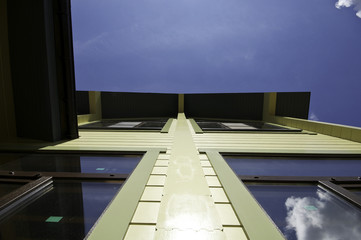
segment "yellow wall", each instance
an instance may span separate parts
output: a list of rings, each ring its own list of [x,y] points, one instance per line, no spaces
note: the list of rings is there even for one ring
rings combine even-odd
[[[122,132],[80,131],[80,138],[43,149],[68,150],[121,150],[125,148],[129,149],[166,148],[166,152],[159,155],[156,161],[137,208],[128,228],[125,239],[139,239],[143,236],[156,237],[153,239],[175,239],[179,237],[184,237],[202,239],[248,239],[255,231],[246,227],[244,216],[239,216],[235,213],[215,170],[206,155],[198,151],[204,149],[214,151],[279,153],[322,154],[361,154],[361,144],[347,140],[320,134],[290,133],[210,133],[196,134],[189,121],[184,118],[184,114],[179,114],[178,119],[173,121],[169,133],[143,132]],[[269,234],[274,234],[274,239],[282,239],[275,227]],[[260,216],[265,222],[269,221],[268,217]],[[262,211],[258,211],[257,215],[263,215]],[[262,237],[253,237],[252,239],[262,239]],[[274,224],[269,224],[272,229]]]
[[[78,115],[78,124],[80,125],[88,123],[93,121],[97,121],[102,119],[101,99],[101,93],[97,91],[89,91],[89,106],[90,114]]]
[[[221,149],[230,151],[235,150],[243,152],[286,153],[304,153],[343,154],[361,153],[361,144],[347,140],[321,134],[314,135],[298,133],[289,134],[275,133],[262,134],[260,133],[241,133],[237,134],[221,133],[204,133],[202,134],[194,134],[194,140],[198,148],[217,149]]]
[[[346,126],[338,124],[334,124],[322,122],[307,120],[288,117],[273,116],[269,118],[269,121],[275,123],[288,126],[302,129],[323,134],[343,139],[357,142],[361,143],[361,128],[355,127]]]
[[[275,114],[277,98],[277,93],[272,92],[270,93],[264,93],[264,100],[263,119],[264,121],[278,124],[301,129],[309,131],[323,134],[343,139],[357,142],[361,143],[361,128],[329,123],[296,118],[276,116]]]
[[[215,152],[220,151],[259,153],[330,154],[361,154],[361,144],[347,140],[321,134],[293,133],[241,133],[211,133],[195,134],[190,121],[185,118],[184,114],[179,114],[178,119],[174,120],[168,133],[148,132],[83,130],[79,132],[81,138],[44,147],[40,150],[66,150],[105,151],[145,151],[151,149],[165,149],[151,166],[149,177],[137,204],[134,214],[129,223],[127,231],[122,233],[127,240],[147,238],[152,239],[196,239],[263,240],[266,235],[276,239],[284,239],[267,216],[246,190],[241,193],[243,201],[247,200],[253,202],[253,206],[257,211],[251,211],[253,220],[248,220],[251,215],[235,213],[235,207],[227,194],[226,188],[236,188],[231,184],[223,182],[218,176],[222,169],[213,167],[208,154],[201,153],[204,149]],[[99,221],[100,231],[95,226],[94,235],[90,234],[90,239],[119,239],[119,230],[107,222],[117,222],[123,216],[114,203]],[[257,228],[255,224],[262,221],[262,232]]]

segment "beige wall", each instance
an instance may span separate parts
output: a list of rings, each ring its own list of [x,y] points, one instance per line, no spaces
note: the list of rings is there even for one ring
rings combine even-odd
[[[361,128],[323,122],[314,121],[305,119],[301,119],[289,117],[275,116],[275,112],[277,99],[277,93],[265,93],[264,98],[263,121],[269,122],[287,126],[295,128],[299,128],[304,130],[318,133],[335,137],[356,142],[361,143]]]
[[[82,125],[93,121],[97,121],[102,119],[101,99],[101,92],[95,91],[89,91],[89,102],[90,114],[78,115],[78,125]]]

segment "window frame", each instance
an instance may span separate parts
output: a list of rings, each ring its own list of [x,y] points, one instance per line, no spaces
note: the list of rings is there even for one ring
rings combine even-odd
[[[198,134],[207,133],[267,133],[274,134],[278,133],[299,134],[311,134],[308,132],[304,132],[302,129],[294,128],[288,126],[284,126],[273,123],[263,121],[247,120],[224,119],[212,119],[202,118],[198,120],[206,120],[208,121],[217,123],[222,124],[222,122],[237,122],[241,123],[248,122],[261,122],[265,124],[273,125],[274,126],[284,128],[282,129],[252,129],[228,129],[224,128],[224,129],[221,128],[217,130],[216,129],[212,130],[204,130],[202,129],[194,118],[188,118],[188,119],[192,126],[194,131]]]
[[[9,172],[7,175],[0,173],[0,177],[1,181],[6,183],[11,182],[28,182],[22,186],[21,186],[0,198],[0,220],[6,217],[8,212],[18,208],[22,204],[26,204],[26,201],[34,195],[47,187],[52,184],[52,177],[46,176],[41,176],[38,174],[33,176],[30,174],[26,176],[22,175],[14,174],[14,172]]]
[[[339,185],[346,183],[350,185],[361,185],[361,177],[359,176],[344,177],[336,176],[330,176],[326,177],[322,176],[285,176],[245,175],[238,175],[235,173],[241,181],[245,183],[249,182],[256,183],[275,183],[273,184],[281,183],[285,184],[286,183],[292,184],[299,183],[309,183],[318,184],[329,190],[338,196],[346,200],[361,209],[361,199],[355,194]],[[315,159],[314,155],[296,154],[292,154],[288,157],[296,157],[302,161],[300,158],[306,159],[311,157]],[[328,155],[321,154],[316,157],[325,159],[336,158],[335,155]],[[244,157],[249,157],[249,155],[225,153],[221,156],[228,155]],[[353,155],[342,155],[336,157],[338,158],[358,158]],[[256,157],[269,157],[271,156],[263,156],[266,154],[261,154]],[[279,155],[273,155],[272,157],[283,157],[285,156]],[[358,156],[360,159],[361,162],[361,156]]]
[[[40,176],[46,176],[51,177],[54,179],[63,179],[86,180],[111,180],[124,181],[132,174],[106,173],[91,173],[71,172],[67,172],[61,171],[57,172],[43,171],[16,171],[10,170],[13,175],[24,177],[39,175]],[[117,152],[101,152],[77,151],[54,151],[41,151],[29,152],[25,151],[21,152],[13,152],[9,151],[0,153],[13,154],[21,154],[52,155],[52,154],[65,156],[68,155],[75,155],[96,156],[100,157],[105,156],[133,155],[142,155],[141,160],[140,158],[139,163],[145,155],[146,151],[133,151],[123,152],[125,151]],[[9,176],[9,170],[5,170],[0,170],[0,176]]]
[[[237,215],[244,226],[250,238],[261,239],[267,238],[270,239],[285,239],[282,233],[245,185],[245,183],[253,183],[282,184],[287,183],[291,184],[304,183],[309,183],[322,186],[337,196],[352,204],[358,208],[361,208],[361,198],[345,188],[341,185],[347,184],[348,187],[353,186],[356,188],[361,185],[361,177],[319,177],[315,176],[311,177],[273,176],[264,176],[246,175],[238,176],[228,164],[221,154],[230,155],[260,157],[329,157],[344,157],[361,158],[361,154],[333,154],[311,153],[307,154],[293,153],[269,153],[265,152],[259,153],[245,153],[235,150],[229,150],[225,151],[212,149],[200,149],[198,151],[206,154],[214,169],[229,199],[232,204]],[[262,233],[258,233],[256,227],[261,223],[265,226]],[[271,237],[271,234],[277,235],[277,232],[282,236]],[[238,200],[243,198],[243,202]]]
[[[78,127],[80,131],[99,131],[97,130],[106,131],[118,131],[125,132],[129,131],[134,132],[155,132],[168,133],[174,118],[160,118],[166,120],[164,126],[160,129],[152,129],[151,127],[147,128],[136,128],[136,126],[135,127],[131,128],[119,128],[99,127],[87,127],[87,125],[100,122],[104,120],[104,121],[111,120],[122,122],[133,121],[141,122],[141,123],[137,125],[138,126],[143,124],[147,122],[148,121],[156,120],[160,120],[159,118],[155,119],[141,118],[142,119],[136,118],[129,118],[125,119],[103,119],[91,122],[89,122],[79,125]]]
[[[109,176],[110,174],[65,173],[61,171],[53,176],[49,176],[55,172],[45,172],[39,173],[20,171],[0,171],[0,180],[2,176],[10,177],[15,181],[19,181],[20,178],[36,179],[6,195],[4,199],[0,198],[0,204],[3,204],[6,212],[10,212],[18,207],[13,203],[19,200],[19,203],[26,201],[28,197],[33,196],[28,194],[30,190],[38,192],[51,184],[54,179],[72,180],[77,181],[81,180],[92,181],[102,181],[107,182],[115,180],[122,183],[120,189],[114,196],[102,213],[89,232],[85,235],[84,239],[89,239],[98,238],[95,236],[104,236],[104,228],[107,232],[107,236],[112,236],[118,238],[124,238],[129,225],[137,207],[139,201],[142,195],[155,163],[160,153],[165,153],[167,149],[163,148],[150,148],[146,149],[119,149],[119,151],[105,151],[73,150],[52,150],[22,151],[2,151],[2,153],[49,154],[62,154],[113,155],[144,153],[135,169],[126,177],[122,174],[114,174],[114,176]],[[115,217],[114,212],[122,212],[121,216],[117,215]],[[20,192],[25,194],[17,197]],[[20,189],[22,191],[16,192]]]

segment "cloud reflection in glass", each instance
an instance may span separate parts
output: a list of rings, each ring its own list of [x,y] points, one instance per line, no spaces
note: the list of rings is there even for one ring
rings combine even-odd
[[[280,185],[276,186],[268,185],[249,185],[248,187],[258,201],[283,233],[288,240],[337,240],[360,239],[361,233],[361,210],[357,208],[327,191],[317,186],[300,186]]]

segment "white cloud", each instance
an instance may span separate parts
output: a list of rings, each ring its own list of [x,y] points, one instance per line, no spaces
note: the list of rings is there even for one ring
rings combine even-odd
[[[319,119],[315,113],[313,112],[312,111],[309,117],[309,119],[314,121],[318,121]]]
[[[291,197],[286,200],[285,205],[287,209],[287,216],[286,220],[287,224],[286,229],[288,231],[295,231],[298,240],[308,240],[312,239],[323,240],[348,240],[359,239],[361,235],[361,216],[360,212],[349,207],[346,203],[343,204],[337,199],[328,193],[321,190],[317,190],[317,198],[313,197],[307,197],[301,198]]]
[[[343,7],[349,7],[354,6],[354,10],[358,13],[355,14],[360,18],[361,18],[361,0],[338,0],[335,5],[337,7],[335,8],[341,9]]]
[[[90,39],[83,41],[78,40],[74,41],[74,51],[76,55],[81,55],[85,54],[88,56],[95,55],[96,53],[103,52],[105,48],[106,49],[109,44],[109,33],[105,32],[102,33]]]

